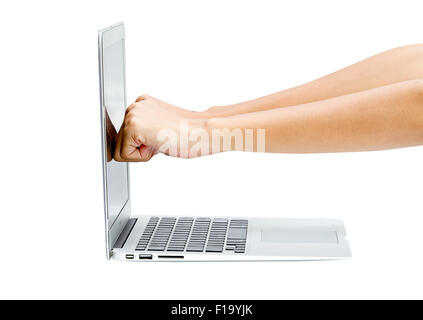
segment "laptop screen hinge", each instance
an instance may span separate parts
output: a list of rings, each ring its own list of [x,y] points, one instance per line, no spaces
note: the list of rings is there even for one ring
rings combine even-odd
[[[115,243],[113,248],[123,248],[127,240],[137,221],[137,218],[130,218],[127,223],[123,229]]]

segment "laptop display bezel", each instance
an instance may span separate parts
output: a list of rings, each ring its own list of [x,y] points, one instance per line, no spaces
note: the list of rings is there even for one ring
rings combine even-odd
[[[124,205],[116,218],[110,226],[108,210],[108,195],[107,162],[107,149],[106,116],[106,111],[104,103],[104,68],[103,59],[104,49],[117,42],[123,40],[123,44],[122,48],[123,52],[123,77],[124,95],[125,107],[126,105],[126,72],[125,49],[125,35],[124,26],[121,22],[104,29],[103,29],[98,32],[98,51],[99,71],[100,93],[100,105],[101,127],[102,162],[103,176],[104,218],[105,216],[106,250],[107,259],[111,258],[113,246],[131,216],[130,200],[129,164],[125,163],[127,174],[127,189],[128,199]]]

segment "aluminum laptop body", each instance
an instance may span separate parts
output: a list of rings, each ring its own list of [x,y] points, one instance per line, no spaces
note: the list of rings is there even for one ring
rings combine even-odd
[[[152,261],[261,261],[322,260],[350,258],[351,254],[342,220],[233,217],[174,216],[136,215],[132,215],[130,199],[129,164],[117,162],[112,159],[114,140],[123,120],[127,103],[126,99],[125,58],[125,37],[123,24],[119,23],[99,31],[99,61],[101,120],[101,131],[106,247],[108,259],[143,262]]]

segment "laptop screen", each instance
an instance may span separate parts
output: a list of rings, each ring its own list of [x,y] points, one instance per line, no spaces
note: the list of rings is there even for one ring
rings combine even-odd
[[[113,160],[113,156],[115,140],[123,120],[126,107],[125,72],[125,65],[124,38],[113,41],[103,41],[103,53],[102,57],[103,61],[102,65],[103,71],[103,105],[105,108],[105,123],[103,124],[106,131],[106,147],[107,159],[106,163],[107,189],[107,200],[108,214],[107,218],[109,229],[110,229],[126,203],[129,199],[127,163],[120,163]],[[103,35],[107,38],[108,31]]]

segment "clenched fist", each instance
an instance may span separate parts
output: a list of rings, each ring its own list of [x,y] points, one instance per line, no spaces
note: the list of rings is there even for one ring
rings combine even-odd
[[[131,105],[127,108],[124,120],[117,137],[114,155],[115,161],[134,162],[144,162],[150,160],[154,154],[161,152],[175,156],[188,157],[188,155],[180,151],[179,140],[181,123],[188,124],[190,128],[195,127],[201,127],[204,123],[201,113],[186,110],[166,103],[150,96],[144,95],[138,98],[135,103]],[[168,150],[174,150],[174,153]],[[162,148],[165,144],[166,148]]]

